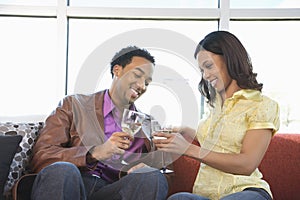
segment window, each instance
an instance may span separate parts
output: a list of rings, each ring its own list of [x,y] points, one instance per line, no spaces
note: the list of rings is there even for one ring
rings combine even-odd
[[[33,115],[42,116],[51,112],[50,107],[56,106],[59,97],[64,94],[65,69],[57,67],[57,35],[56,20],[50,18],[46,19],[26,17],[0,17],[0,24],[1,28],[0,35],[0,41],[1,45],[0,50],[1,60],[0,58],[1,74],[0,84],[1,92],[1,101],[0,108],[1,112],[0,116],[12,116]]]
[[[299,34],[300,36],[300,21],[232,21],[230,24],[231,31],[237,35],[244,43],[251,57],[254,69],[258,74],[258,80],[264,84],[263,90],[266,94],[279,102],[281,113],[281,131],[284,132],[295,131],[300,130],[300,122],[299,118],[300,108],[299,104],[300,100],[299,96],[295,94],[295,83],[298,79],[298,75],[295,71],[297,67],[296,59],[299,55],[298,47],[300,44]]]
[[[69,82],[68,93],[89,93],[97,91],[101,89],[109,88],[111,81],[110,69],[109,62],[115,52],[124,47],[130,45],[135,45],[146,48],[155,56],[156,62],[156,68],[153,80],[147,92],[136,102],[142,109],[152,114],[166,123],[171,124],[177,123],[178,125],[183,119],[187,125],[197,126],[200,110],[200,94],[196,88],[200,80],[200,75],[193,53],[199,38],[204,36],[207,30],[214,31],[217,26],[217,21],[202,21],[201,23],[193,21],[162,21],[140,20],[102,20],[70,19],[70,37],[69,42],[70,46],[69,55]],[[165,111],[169,111],[164,115],[161,113]]]
[[[192,8],[216,8],[218,3],[217,0],[183,0],[185,1],[179,0],[163,0],[165,1],[157,0],[150,0],[152,1],[146,0],[100,0],[102,1],[92,0],[87,1],[81,0],[71,0],[70,2],[71,6],[79,6],[100,7],[125,7],[134,8],[132,7],[139,8]]]
[[[75,93],[88,93],[109,87],[111,78],[108,72],[109,68],[108,63],[116,50],[133,42],[148,49],[156,57],[158,68],[155,80],[147,93],[137,103],[145,110],[159,116],[167,123],[182,123],[195,125],[196,121],[183,116],[192,98],[197,108],[196,116],[203,114],[203,102],[197,89],[200,76],[193,55],[194,48],[201,38],[209,32],[216,30],[228,30],[236,34],[248,50],[253,62],[254,69],[258,74],[258,79],[264,83],[264,92],[279,102],[281,109],[281,119],[282,123],[280,132],[299,132],[300,125],[299,98],[293,95],[293,79],[297,80],[295,70],[297,66],[297,49],[293,49],[299,45],[300,5],[298,1],[288,0],[278,0],[274,1],[264,0],[246,1],[226,0],[152,1],[100,1],[58,0],[35,1],[3,0],[0,6],[0,38],[1,42],[0,51],[2,57],[0,61],[2,76],[0,80],[0,89],[3,94],[0,106],[0,120],[18,119],[22,120],[22,116],[35,116],[42,121],[65,95]],[[164,93],[164,101],[147,101]],[[165,75],[163,79],[157,74]]]
[[[248,1],[234,0],[230,0],[231,9],[232,8],[300,8],[300,2],[296,0],[260,0]]]
[[[57,4],[57,0],[42,0],[44,1],[36,0],[1,0],[1,4],[4,5],[18,5],[25,6],[23,5],[30,6],[56,6]]]

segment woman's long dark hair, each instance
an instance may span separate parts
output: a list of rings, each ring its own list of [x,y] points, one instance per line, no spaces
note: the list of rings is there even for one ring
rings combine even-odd
[[[231,78],[236,80],[239,87],[243,89],[253,89],[261,91],[263,87],[263,83],[258,83],[256,78],[257,74],[253,72],[251,60],[246,50],[242,44],[237,37],[230,33],[226,31],[215,31],[208,34],[205,38],[200,41],[195,50],[194,57],[197,58],[197,54],[202,50],[204,50],[223,56],[229,74]],[[215,89],[206,81],[202,78],[200,82],[198,88],[201,94],[207,98],[209,104],[212,105],[215,99],[216,93]]]

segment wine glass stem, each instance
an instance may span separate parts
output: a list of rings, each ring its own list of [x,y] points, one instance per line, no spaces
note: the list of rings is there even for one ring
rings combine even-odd
[[[164,157],[164,152],[162,152],[162,168],[163,174],[166,170],[166,169]]]
[[[123,159],[124,155],[121,155],[120,158],[121,164],[125,165],[129,165],[129,163],[128,163]]]
[[[120,158],[121,163],[125,165],[129,165],[124,159],[125,151],[124,154],[121,155]],[[124,139],[129,140],[129,138],[128,137],[124,137]]]

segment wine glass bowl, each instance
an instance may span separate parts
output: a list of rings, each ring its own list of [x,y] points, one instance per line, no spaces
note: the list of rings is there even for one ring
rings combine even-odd
[[[160,124],[157,120],[153,120],[152,118],[151,123],[151,134],[153,139],[167,139],[166,137],[154,136],[153,134],[156,132],[171,133],[172,131],[172,129],[170,128],[162,128]],[[174,172],[174,171],[167,168],[165,160],[165,156],[164,152],[160,152],[162,153],[161,157],[162,155],[162,167],[160,171],[162,172],[160,173],[170,173]]]
[[[126,109],[124,109],[123,115],[121,123],[121,127],[123,132],[126,132],[133,136],[141,129],[143,121],[145,120],[145,114],[140,112],[135,111]]]
[[[145,114],[137,111],[126,109],[124,109],[122,118],[121,125],[122,131],[128,133],[132,136],[134,137],[135,134],[139,132],[142,126],[144,119],[145,121],[146,116]],[[123,158],[124,153],[120,158],[121,159],[121,163],[125,165],[129,165],[128,164]]]
[[[164,137],[159,137],[159,138],[155,136],[152,135],[156,132],[160,132],[161,128],[162,130],[161,126],[157,120],[153,120],[152,118],[151,123],[151,137],[155,139],[163,138]]]

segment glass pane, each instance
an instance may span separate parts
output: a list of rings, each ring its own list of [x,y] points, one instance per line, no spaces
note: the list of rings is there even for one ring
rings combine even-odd
[[[133,7],[154,8],[217,8],[218,4],[218,0],[162,0],[109,0],[100,0],[102,1],[95,0],[91,0],[87,1],[83,0],[70,0],[70,5],[73,6],[89,6],[94,7],[92,6],[103,7]]]
[[[281,125],[280,132],[287,132],[291,133],[300,131],[300,96],[296,94],[298,85],[297,80],[299,80],[299,74],[295,73],[297,68],[299,68],[300,25],[300,21],[264,21],[246,22],[232,21],[230,24],[230,30],[239,37],[246,47],[252,59],[254,71],[258,72],[258,80],[264,84],[263,91],[271,97],[279,102],[281,111]],[[281,30],[289,30],[284,32]]]
[[[35,6],[56,6],[57,4],[57,0],[41,0],[43,1],[39,0],[1,0],[1,3],[0,4],[17,5]]]
[[[254,0],[248,1],[234,0],[230,0],[230,7],[233,8],[300,8],[300,1],[298,0]]]
[[[136,45],[143,48],[147,48],[156,58],[156,69],[153,77],[153,81],[148,88],[148,91],[137,102],[141,109],[145,111],[150,112],[162,121],[166,123],[181,123],[183,119],[187,123],[192,123],[191,126],[195,126],[195,121],[199,119],[199,107],[200,96],[197,87],[201,77],[195,60],[193,56],[194,51],[197,44],[202,37],[209,32],[217,29],[217,21],[161,21],[115,20],[71,19],[69,24],[70,30],[69,45],[70,43],[69,58],[69,93],[90,93],[110,87],[112,78],[111,77],[109,63],[114,54],[122,48],[129,45]],[[188,111],[196,115],[191,119],[184,114]]]
[[[1,98],[0,111],[1,109],[0,117],[20,116],[23,115],[46,115],[50,113],[64,93],[64,86],[61,74],[64,74],[65,69],[58,69],[56,61],[57,43],[57,28],[56,19],[40,18],[28,18],[0,17],[0,24],[1,29],[0,34],[0,53],[1,57],[0,61],[1,75],[0,84]],[[6,119],[1,118],[1,121]]]

